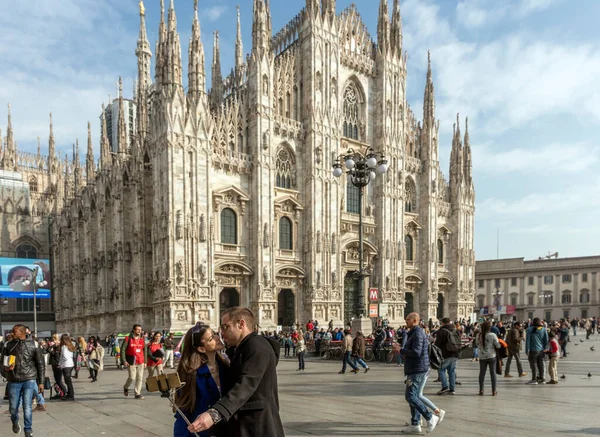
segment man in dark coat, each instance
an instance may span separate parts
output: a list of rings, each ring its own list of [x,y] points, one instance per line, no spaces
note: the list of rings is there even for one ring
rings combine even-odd
[[[229,348],[234,347],[228,378],[231,383],[222,388],[222,397],[211,409],[197,417],[188,429],[194,433],[209,429],[221,420],[227,421],[227,437],[284,437],[284,432],[279,413],[279,405],[276,366],[279,358],[280,347],[278,342],[257,335],[254,331],[254,316],[248,308],[232,307],[222,314],[222,335]]]

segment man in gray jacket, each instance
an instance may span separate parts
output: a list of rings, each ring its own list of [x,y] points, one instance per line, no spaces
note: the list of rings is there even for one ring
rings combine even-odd
[[[544,361],[543,363],[544,352],[547,348],[549,340],[547,331],[539,318],[534,318],[532,326],[527,329],[526,338],[526,353],[528,357],[532,373],[532,379],[528,383],[529,385],[545,384]],[[540,371],[538,377],[536,377],[536,371]]]

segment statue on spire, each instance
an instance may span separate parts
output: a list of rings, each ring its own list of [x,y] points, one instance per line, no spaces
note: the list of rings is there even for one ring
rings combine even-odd
[[[144,16],[145,14],[145,7],[143,1],[144,0],[140,0],[139,3],[139,7],[140,15]]]

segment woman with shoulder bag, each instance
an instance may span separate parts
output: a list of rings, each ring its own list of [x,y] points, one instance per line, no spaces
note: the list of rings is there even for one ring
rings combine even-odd
[[[97,378],[104,349],[97,341],[95,336],[89,336],[88,343],[86,351],[87,359],[87,364],[92,382],[97,382]]]
[[[161,339],[162,335],[160,332],[156,332],[152,337],[151,341],[148,345],[148,356],[147,363],[148,373],[148,377],[161,374],[163,373],[163,366],[164,350],[162,347]]]
[[[490,373],[492,386],[492,396],[497,396],[496,383],[497,379],[495,370],[496,360],[496,350],[501,346],[495,333],[490,332],[491,326],[490,322],[486,321],[481,326],[481,331],[477,340],[480,350],[479,354],[480,358],[479,389],[480,387],[479,395],[484,396],[484,385],[485,375],[488,368]]]
[[[184,385],[176,392],[175,403],[191,423],[200,415],[205,412],[220,399],[222,388],[227,382],[227,374],[229,366],[226,357],[221,354],[224,345],[218,335],[207,325],[198,322],[195,326],[188,331],[183,339],[182,355],[177,370],[180,380]],[[180,413],[175,412],[174,437],[193,437],[195,434],[188,432],[188,425]],[[208,430],[199,433],[200,437],[225,437],[224,422],[220,422]]]
[[[305,371],[305,362],[304,358],[306,350],[304,336],[301,329],[297,338],[294,342],[295,349],[297,350],[298,366],[297,371]]]

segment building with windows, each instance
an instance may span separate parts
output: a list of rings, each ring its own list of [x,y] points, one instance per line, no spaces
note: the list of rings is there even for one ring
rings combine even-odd
[[[557,320],[561,318],[584,318],[600,316],[600,256],[532,260],[526,261],[522,258],[476,261],[476,310],[492,307],[508,307],[508,314],[501,317],[515,317],[520,320],[538,317],[547,320]]]
[[[254,0],[251,53],[244,57],[239,12],[235,67],[229,76],[222,78],[218,32],[214,36],[211,92],[206,92],[205,59],[196,9],[188,51],[187,90],[183,86],[181,50],[174,6],[160,16],[154,78],[150,70],[151,50],[146,35],[146,15],[142,7],[137,51],[136,127],[130,148],[124,146],[126,129],[118,128],[119,140],[110,148],[106,115],[102,120],[100,166],[96,170],[88,154],[85,181],[73,191],[66,189],[67,201],[54,220],[51,232],[55,264],[56,316],[59,330],[77,333],[100,333],[128,330],[135,321],[148,328],[184,329],[199,320],[217,324],[222,310],[238,304],[252,308],[263,330],[309,320],[348,322],[355,314],[358,281],[352,273],[358,268],[358,216],[363,215],[364,255],[370,276],[364,286],[377,287],[385,316],[394,326],[403,323],[406,312],[419,311],[423,318],[466,317],[472,312],[475,292],[473,234],[475,192],[472,179],[471,150],[467,125],[463,136],[457,121],[454,131],[449,181],[440,170],[434,88],[430,62],[424,96],[423,119],[418,121],[406,101],[407,56],[403,50],[399,1],[394,1],[391,19],[387,0],[381,0],[376,41],[372,39],[354,4],[338,14],[333,1],[307,0],[305,8],[274,36],[268,0]],[[371,147],[386,154],[391,170],[370,184],[360,206],[357,189],[344,178],[334,178],[330,172],[337,156],[349,150]],[[123,97],[119,91],[118,126],[126,125]],[[77,185],[76,169],[66,178]]]
[[[134,100],[123,98],[114,98],[104,109],[100,118],[100,125],[102,130],[102,123],[106,124],[106,132],[111,152],[115,153],[119,153],[119,147],[124,147],[119,144],[119,113],[122,109],[125,119],[125,123],[126,135],[123,137],[126,139],[123,152],[130,151],[131,143],[136,127],[136,108]]]

